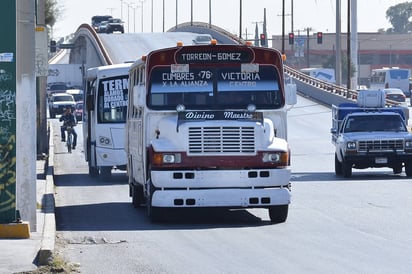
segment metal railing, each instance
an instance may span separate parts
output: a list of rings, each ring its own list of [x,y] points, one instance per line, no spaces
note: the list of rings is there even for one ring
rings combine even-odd
[[[350,100],[356,101],[358,96],[359,92],[358,90],[348,89],[345,87],[317,79],[309,76],[297,70],[285,65],[284,68],[285,73],[290,77],[297,80],[310,85],[326,92],[332,93],[343,97]],[[386,99],[386,106],[392,106],[399,105],[399,102],[392,100]]]

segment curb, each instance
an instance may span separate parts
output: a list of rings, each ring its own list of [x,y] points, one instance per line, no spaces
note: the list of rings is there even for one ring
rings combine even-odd
[[[41,245],[38,254],[38,265],[45,265],[49,264],[52,259],[54,251],[56,234],[55,211],[54,184],[53,174],[54,162],[54,151],[53,134],[53,130],[49,123],[48,127],[49,149],[49,156],[46,164],[47,168],[46,173],[46,184],[45,188],[43,209],[44,213],[44,225],[43,229]]]

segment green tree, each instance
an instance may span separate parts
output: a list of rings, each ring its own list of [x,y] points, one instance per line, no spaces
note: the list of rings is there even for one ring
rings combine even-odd
[[[386,17],[392,25],[393,27],[388,29],[387,32],[390,33],[407,33],[411,31],[412,29],[412,24],[409,20],[409,19],[412,15],[412,2],[404,2],[406,3],[401,3],[394,6],[389,7],[387,11],[386,12]]]
[[[342,70],[341,68],[342,74],[342,79],[347,79],[348,71],[347,67],[348,69],[347,63],[348,65],[348,59],[346,54],[344,55],[342,55],[341,60]],[[336,67],[336,57],[333,55],[331,55],[323,62],[322,67],[327,68],[331,68],[335,69]],[[354,63],[352,61],[351,64],[350,70],[351,70],[350,76],[352,77],[354,76],[356,71],[356,67]]]
[[[59,7],[58,6],[57,0],[45,0],[45,21],[46,25],[48,25],[52,28],[60,16],[61,15],[61,11]]]

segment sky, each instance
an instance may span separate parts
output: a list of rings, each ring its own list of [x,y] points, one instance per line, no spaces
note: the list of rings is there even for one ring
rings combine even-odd
[[[159,32],[166,31],[178,24],[191,21],[193,15],[193,22],[202,22],[209,23],[209,3],[211,3],[211,23],[232,33],[238,35],[241,25],[243,38],[253,39],[257,22],[260,34],[262,31],[264,12],[266,8],[267,35],[278,35],[282,33],[282,0],[151,0],[57,0],[58,7],[61,11],[61,15],[53,28],[53,38],[57,39],[75,32],[82,23],[91,23],[91,17],[95,15],[111,15],[118,18],[122,18],[125,23],[125,32],[152,32]],[[285,0],[285,33],[291,32],[292,18],[295,34],[308,28],[315,32],[336,32],[336,0]],[[386,12],[389,7],[401,3],[407,2],[407,0],[357,0],[357,16],[358,32],[375,32],[379,29],[392,27],[386,17]],[[341,20],[342,32],[346,32],[347,20],[347,0],[341,0]],[[242,2],[242,23],[240,24],[240,2]],[[293,18],[291,9],[293,1]],[[153,17],[151,11],[153,2]]]

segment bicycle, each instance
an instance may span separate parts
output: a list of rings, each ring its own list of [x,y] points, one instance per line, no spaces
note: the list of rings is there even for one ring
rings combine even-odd
[[[66,143],[68,151],[68,153],[72,153],[73,136],[72,131],[72,126],[66,126],[67,136]]]

